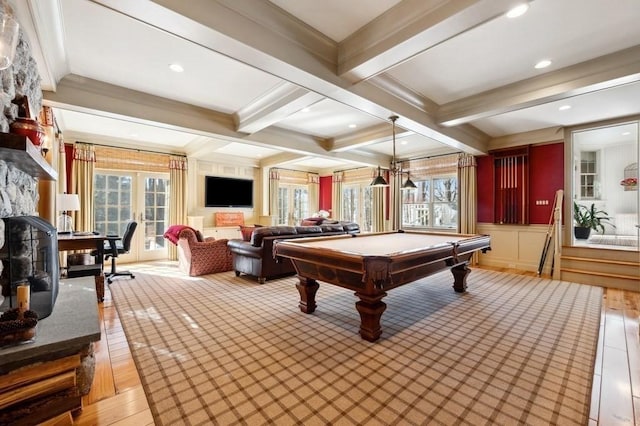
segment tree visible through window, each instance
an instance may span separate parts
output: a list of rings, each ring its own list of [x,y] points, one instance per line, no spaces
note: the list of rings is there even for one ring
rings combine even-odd
[[[341,219],[351,221],[359,224],[361,231],[366,232],[371,232],[373,221],[372,217],[373,207],[373,194],[371,186],[367,183],[357,183],[359,184],[344,185],[342,193],[342,212]]]
[[[414,181],[417,187],[415,190],[403,191],[402,196],[402,225],[408,227],[440,228],[449,229],[457,229],[458,215],[458,182],[456,176],[446,176],[429,178]]]
[[[305,185],[286,185],[280,185],[278,192],[278,224],[283,224],[294,225],[299,224],[302,219],[309,216],[309,201],[308,190]]]
[[[113,175],[96,173],[94,183],[94,230],[106,234],[122,235],[124,231],[126,224],[132,217],[132,177],[124,175]]]

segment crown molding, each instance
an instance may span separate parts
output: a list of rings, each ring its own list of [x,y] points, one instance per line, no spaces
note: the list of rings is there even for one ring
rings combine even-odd
[[[438,113],[438,121],[444,126],[456,126],[479,119],[535,106],[626,84],[640,81],[640,44],[633,47],[538,76],[442,105]]]
[[[32,55],[36,61],[41,81],[41,89],[55,91],[57,84],[69,71],[67,56],[64,40],[64,32],[61,7],[59,0],[15,0],[13,9],[22,29],[30,45]]]

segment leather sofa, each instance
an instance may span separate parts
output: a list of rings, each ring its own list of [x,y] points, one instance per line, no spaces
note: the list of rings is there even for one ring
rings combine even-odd
[[[233,266],[236,276],[244,274],[256,277],[259,283],[262,284],[269,279],[295,274],[294,266],[288,258],[274,258],[273,251],[274,241],[288,239],[315,237],[359,233],[360,229],[358,224],[351,222],[337,222],[311,226],[287,226],[283,225],[262,227],[258,227],[253,230],[248,241],[241,239],[232,239],[227,242],[233,258]]]

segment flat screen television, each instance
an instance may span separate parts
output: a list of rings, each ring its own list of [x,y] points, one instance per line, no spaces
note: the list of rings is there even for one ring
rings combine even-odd
[[[229,207],[248,208],[253,207],[253,180],[223,177],[213,176],[205,176],[205,207]]]

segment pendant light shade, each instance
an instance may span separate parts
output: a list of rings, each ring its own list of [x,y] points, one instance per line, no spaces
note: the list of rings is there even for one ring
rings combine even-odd
[[[401,188],[401,190],[410,190],[417,189],[417,187],[413,181],[412,181],[409,176],[406,181],[404,183]]]
[[[409,172],[402,171],[401,165],[399,169],[396,159],[396,146],[395,123],[399,117],[393,114],[390,118],[392,125],[392,158],[389,171],[392,176],[407,174],[407,179],[400,188],[402,190],[412,190],[418,188],[409,176]],[[381,167],[378,165],[378,174],[369,186],[388,186],[388,183],[381,174]]]
[[[381,169],[379,165],[378,167],[378,174],[374,179],[370,185],[371,186],[377,187],[381,187],[388,186],[387,182],[381,174]]]

